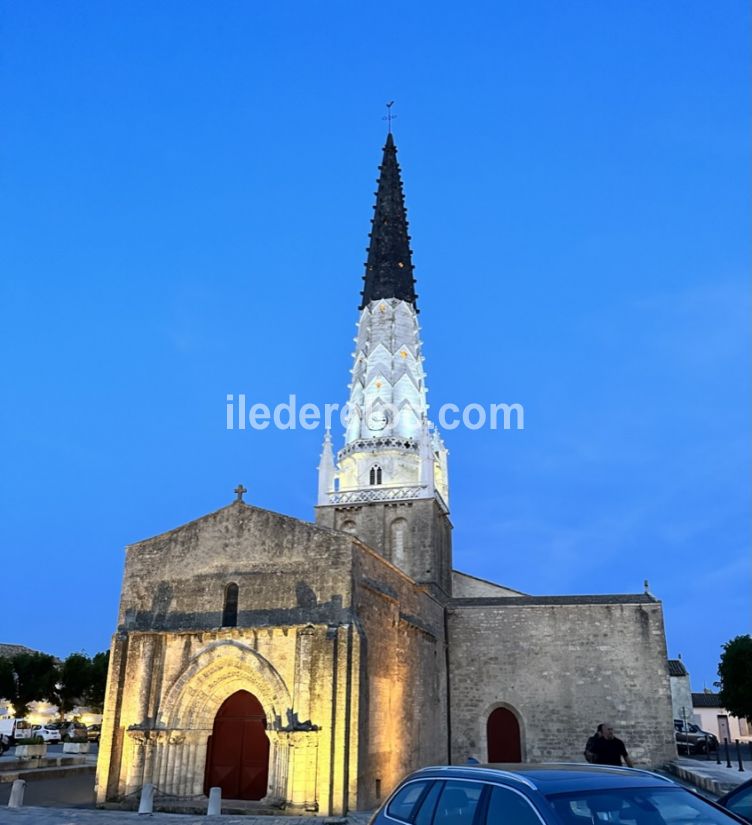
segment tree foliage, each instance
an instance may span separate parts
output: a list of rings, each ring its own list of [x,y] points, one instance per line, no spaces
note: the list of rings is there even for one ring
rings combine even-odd
[[[87,705],[97,712],[101,712],[104,701],[105,686],[110,652],[98,653],[91,659],[82,653],[72,653],[61,664],[50,655],[36,652],[14,654],[9,657],[0,657],[0,697],[12,703],[18,718],[28,715],[30,702],[47,701],[57,705],[62,716],[79,704]]]
[[[752,719],[752,635],[740,635],[723,645],[723,651],[718,668],[718,673],[721,680],[715,684],[720,688],[720,702],[731,714],[740,718]]]
[[[72,710],[74,706],[81,703],[86,692],[90,686],[92,674],[92,667],[91,660],[82,653],[73,653],[66,658],[60,667],[60,678],[57,690],[57,702],[60,713],[64,715]]]
[[[25,716],[28,712],[28,704],[33,701],[56,701],[55,687],[59,676],[55,660],[52,656],[42,653],[32,652],[15,654],[11,659],[13,670],[13,695],[9,697],[15,708],[17,716]]]
[[[97,653],[91,660],[90,667],[90,678],[89,685],[85,694],[85,703],[94,710],[98,712],[102,712],[104,703],[106,683],[110,655],[109,651]]]

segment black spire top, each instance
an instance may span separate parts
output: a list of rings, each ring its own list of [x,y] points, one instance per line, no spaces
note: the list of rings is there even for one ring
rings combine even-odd
[[[406,212],[399,165],[396,156],[397,151],[390,131],[384,147],[372,228],[362,295],[361,310],[371,301],[383,298],[396,298],[414,304],[416,300],[415,286]]]

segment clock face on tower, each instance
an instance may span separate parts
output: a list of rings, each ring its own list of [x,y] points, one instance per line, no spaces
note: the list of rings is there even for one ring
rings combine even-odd
[[[388,416],[383,410],[374,410],[368,414],[366,422],[368,427],[371,431],[381,431],[388,425]]]

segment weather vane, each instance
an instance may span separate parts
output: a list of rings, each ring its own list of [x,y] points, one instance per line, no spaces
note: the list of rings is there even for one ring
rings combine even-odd
[[[391,128],[392,120],[396,119],[397,115],[393,115],[391,110],[393,105],[395,101],[390,101],[385,104],[387,109],[387,115],[381,119],[387,121],[388,125],[388,132],[391,133]]]

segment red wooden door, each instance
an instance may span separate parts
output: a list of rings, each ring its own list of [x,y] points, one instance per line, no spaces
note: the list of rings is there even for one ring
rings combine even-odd
[[[497,708],[490,715],[487,722],[488,762],[493,763],[517,763],[522,761],[519,724],[515,715],[506,708]]]
[[[208,743],[205,793],[212,787],[221,787],[223,799],[236,799],[257,800],[263,798],[267,792],[269,752],[269,741],[265,733],[266,721],[263,709],[257,698],[247,691],[241,690],[230,696],[221,706],[214,721],[213,731]]]

